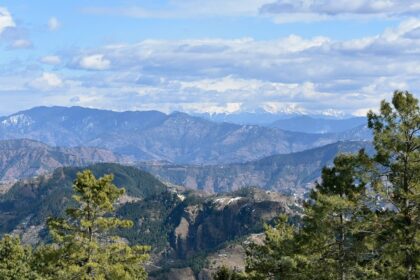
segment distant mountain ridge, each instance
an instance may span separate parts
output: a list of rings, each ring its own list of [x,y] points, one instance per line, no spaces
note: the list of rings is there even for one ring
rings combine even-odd
[[[176,163],[193,163],[197,164],[241,162],[258,159],[275,154],[284,154],[321,146],[341,140],[367,140],[370,136],[363,133],[357,137],[353,135],[331,134],[311,134],[285,131],[277,128],[271,128],[252,125],[242,125],[227,123],[218,123],[177,112],[169,115],[156,111],[134,112],[118,112],[78,107],[38,107],[29,110],[20,112],[0,119],[0,139],[10,139],[27,138],[43,142],[55,146],[63,146],[67,147],[82,146],[105,148],[119,154],[132,156],[139,160],[165,160]]]
[[[311,133],[337,133],[344,132],[348,130],[363,126],[367,123],[367,119],[364,117],[359,117],[344,119],[320,119],[314,118],[307,116],[301,116],[288,119],[279,120],[269,125],[272,127],[279,128],[285,130],[298,132]]]
[[[354,118],[354,116],[345,114],[341,112],[332,110],[328,110],[323,112],[313,113],[305,112],[298,109],[293,107],[286,107],[282,110],[276,111],[268,111],[262,108],[259,108],[250,112],[240,111],[229,113],[226,112],[222,113],[192,113],[192,115],[204,118],[212,121],[219,122],[228,122],[240,124],[250,124],[267,126],[274,122],[280,120],[284,120],[302,117],[306,117],[315,119],[330,120],[343,120],[347,119]]]
[[[177,165],[153,163],[140,163],[138,167],[151,173],[163,180],[192,189],[198,189],[210,192],[227,192],[232,191],[246,187],[255,186],[266,190],[279,192],[289,195],[297,194],[302,195],[310,189],[316,180],[320,177],[322,168],[326,165],[331,164],[336,155],[340,153],[355,153],[363,148],[369,153],[373,153],[373,148],[370,142],[338,142],[332,144],[300,152],[283,155],[276,155],[257,160],[244,163],[237,163],[221,165],[210,165],[206,166],[188,165]]]
[[[30,177],[50,172],[59,167],[66,166],[85,166],[92,163],[103,162],[130,163],[130,159],[116,154],[108,150],[95,148],[83,147],[66,148],[58,147],[53,147],[37,141],[25,139],[17,139],[15,140],[6,140],[0,141],[0,181],[6,181]]]

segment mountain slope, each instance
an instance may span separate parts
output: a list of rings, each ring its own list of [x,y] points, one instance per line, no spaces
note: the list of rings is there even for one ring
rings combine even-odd
[[[2,222],[0,226],[0,233],[8,232],[24,221],[28,225],[38,225],[44,222],[46,217],[62,215],[64,210],[70,203],[72,181],[76,178],[77,172],[83,169],[75,167],[66,167],[56,169],[52,174],[28,180],[20,181],[13,185],[10,190],[0,197],[0,212],[2,216]],[[115,164],[97,164],[89,167],[97,177],[109,173],[115,174],[115,183],[120,186],[124,186],[129,196],[143,199],[150,196],[160,194],[167,189],[165,185],[148,173],[144,172],[132,167],[128,167]]]
[[[0,141],[0,181],[4,181],[30,177],[52,171],[56,168],[63,166],[83,166],[97,162],[113,162],[128,163],[130,159],[118,155],[108,150],[103,149],[82,147],[68,148],[52,147],[37,141],[22,139],[6,140]]]
[[[324,119],[314,118],[306,116],[293,117],[295,118],[285,119],[279,120],[271,124],[271,127],[279,128],[284,130],[300,132],[311,133],[338,133],[358,127],[367,123],[367,119],[363,117],[344,119]]]
[[[219,165],[199,166],[195,165],[176,165],[153,163],[140,163],[139,167],[153,174],[166,181],[192,189],[199,189],[211,192],[225,192],[249,186],[258,186],[264,189],[277,191],[288,194],[298,193],[302,193],[308,190],[310,184],[320,177],[322,167],[331,163],[334,158],[338,153],[351,152],[356,152],[362,148],[366,148],[369,152],[372,146],[367,142],[339,142],[313,149],[291,154],[270,156],[259,160],[242,163]]]
[[[131,200],[121,200],[117,208],[117,216],[133,220],[134,227],[117,233],[133,244],[147,244],[153,246],[152,257],[155,271],[163,268],[193,266],[201,258],[230,242],[255,232],[262,232],[264,223],[270,222],[282,212],[293,213],[290,207],[294,201],[281,195],[256,189],[246,189],[228,194],[208,196],[200,193],[169,188],[151,175],[135,168],[113,164],[96,164],[89,167],[97,177],[112,172],[115,177],[115,185],[126,188],[126,193]],[[70,198],[72,194],[71,186],[77,172],[82,169],[65,167],[58,169],[51,175],[16,183],[6,194],[0,196],[0,235],[12,232],[20,234],[25,242],[35,243],[41,239],[48,238],[44,225],[48,216],[62,216],[66,207],[73,203]]]
[[[134,156],[138,160],[165,160],[177,163],[218,163],[241,162],[257,159],[275,154],[295,152],[335,142],[341,139],[365,140],[348,135],[344,137],[339,134],[310,134],[286,131],[276,128],[270,128],[251,125],[241,125],[225,123],[217,123],[180,113],[175,113],[168,115],[156,111],[144,112],[117,112],[82,108],[78,107],[40,107],[5,117],[0,123],[0,139],[28,138],[44,142],[51,145],[60,146],[89,146],[105,148],[121,154]]]

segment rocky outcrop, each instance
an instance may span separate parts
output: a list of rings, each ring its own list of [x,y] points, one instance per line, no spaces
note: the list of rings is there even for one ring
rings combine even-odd
[[[249,195],[225,196],[219,196],[206,200],[203,204],[190,205],[184,208],[178,217],[173,217],[173,219],[178,221],[173,233],[171,241],[171,245],[178,257],[183,259],[188,258],[199,252],[204,252],[213,250],[226,242],[251,233],[261,231],[264,223],[271,221],[275,218],[282,212],[290,213],[290,200],[278,194],[272,195],[266,193],[266,192],[254,189],[248,189],[254,193]]]
[[[188,268],[173,268],[171,269],[167,272],[161,274],[157,277],[149,277],[150,280],[197,280],[196,276],[191,268],[187,267]]]

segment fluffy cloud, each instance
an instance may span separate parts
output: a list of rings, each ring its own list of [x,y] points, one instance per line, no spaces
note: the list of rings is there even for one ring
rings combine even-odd
[[[51,17],[48,22],[48,27],[50,31],[55,31],[59,29],[61,25],[60,21],[55,17]]]
[[[398,88],[416,91],[420,88],[419,76],[420,38],[414,34],[420,26],[420,20],[411,19],[404,22],[399,26],[376,36],[344,41],[337,41],[323,37],[306,39],[293,35],[276,40],[259,41],[249,38],[230,40],[215,39],[199,40],[146,40],[136,44],[109,45],[95,51],[100,54],[85,55],[92,50],[82,50],[80,54],[73,54],[80,68],[92,70],[110,70],[105,72],[93,71],[81,78],[81,87],[93,90],[114,101],[112,105],[117,107],[116,103],[147,108],[152,104],[159,104],[155,109],[171,108],[175,110],[199,110],[216,112],[226,110],[254,110],[258,108],[275,112],[289,112],[294,110],[298,112],[334,114],[359,114],[370,108],[375,108],[380,100],[389,96],[393,90]]]
[[[7,8],[3,7],[0,6],[0,34],[7,28],[14,27],[16,26],[11,14],[10,13]]]
[[[44,72],[41,76],[35,79],[31,82],[29,84],[30,87],[41,90],[50,90],[58,88],[62,86],[63,85],[63,81],[58,75],[54,73]]]
[[[254,16],[258,15],[258,11],[261,6],[272,2],[272,0],[188,0],[171,0],[168,5],[164,6],[159,9],[151,9],[137,5],[133,6],[111,7],[104,6],[86,7],[82,9],[85,13],[94,14],[117,15],[138,18],[157,18],[161,19],[176,18],[199,18],[206,17],[229,16]]]
[[[0,6],[0,43],[5,44],[8,50],[23,49],[27,49],[32,47],[33,45],[32,41],[29,38],[28,33],[26,29],[21,27],[22,26],[17,26],[11,14],[7,8]]]
[[[94,55],[83,56],[79,61],[79,66],[84,69],[89,70],[104,70],[108,69],[111,65],[111,64],[110,60],[106,59],[103,54],[92,54]]]
[[[183,18],[199,18],[208,17],[231,16],[238,17],[242,16],[253,17],[261,15],[269,15],[274,16],[274,20],[280,23],[289,22],[323,20],[339,18],[348,18],[359,17],[363,18],[384,17],[418,16],[420,13],[420,5],[418,0],[171,0],[167,4],[154,9],[139,5],[112,7],[106,6],[86,7],[81,10],[88,14],[116,15],[138,18],[172,19]]]
[[[19,39],[12,42],[9,47],[13,49],[24,49],[31,48],[32,46],[32,42],[30,40],[24,39]]]
[[[275,40],[260,41],[250,38],[235,39],[147,40],[132,44],[108,45],[93,49],[81,49],[70,52],[59,52],[60,57],[50,56],[41,58],[40,62],[54,65],[60,64],[55,73],[36,71],[36,78],[29,78],[28,67],[22,67],[22,73],[11,73],[9,78],[0,79],[4,91],[41,91],[45,93],[42,104],[56,104],[90,106],[123,110],[143,110],[156,109],[168,112],[175,110],[214,113],[263,110],[275,113],[287,113],[294,112],[330,115],[363,114],[369,109],[378,107],[379,100],[390,97],[394,89],[408,89],[418,94],[420,87],[420,39],[418,35],[420,20],[413,19],[402,22],[399,26],[387,30],[377,36],[341,41],[323,37],[305,38],[293,35]]]
[[[420,3],[416,0],[359,0],[355,1],[341,0],[276,0],[278,1],[263,5],[260,9],[261,14],[272,14],[279,15],[277,19],[279,21],[292,21],[301,20],[306,17],[306,20],[319,19],[326,19],[338,16],[346,16],[353,15],[369,17],[372,16],[384,16],[388,17],[403,16],[414,16],[420,14]]]

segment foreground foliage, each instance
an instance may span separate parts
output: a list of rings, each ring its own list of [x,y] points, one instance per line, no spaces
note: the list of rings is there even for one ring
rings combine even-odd
[[[113,216],[114,206],[118,198],[124,193],[124,189],[119,189],[112,183],[113,175],[105,175],[97,180],[91,171],[87,170],[78,174],[73,186],[74,194],[73,198],[77,203],[77,207],[71,207],[66,210],[67,218],[50,218],[47,223],[52,239],[50,244],[38,246],[32,253],[29,248],[22,246],[16,238],[5,236],[0,243],[0,279],[122,279],[126,280],[133,279],[148,279],[143,266],[148,257],[146,252],[150,249],[145,246],[130,246],[119,237],[111,233],[117,229],[132,227],[132,222],[128,220],[122,220]]]
[[[402,279],[409,280],[420,279],[420,235],[419,231],[420,173],[420,113],[418,101],[413,95],[407,92],[395,91],[391,104],[382,100],[379,113],[368,112],[368,125],[373,131],[376,154],[370,158],[362,149],[357,155],[341,155],[336,158],[332,167],[325,167],[322,172],[322,179],[311,192],[309,200],[304,204],[304,213],[298,225],[292,225],[287,216],[281,216],[275,227],[267,226],[263,244],[251,244],[247,250],[247,261],[246,274],[236,274],[247,279],[341,279]],[[223,268],[216,274],[227,277],[221,279],[232,279],[232,273]]]

